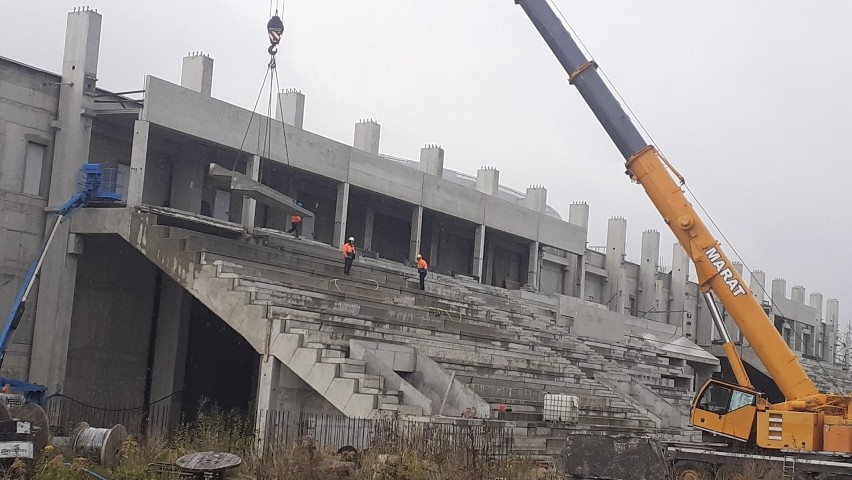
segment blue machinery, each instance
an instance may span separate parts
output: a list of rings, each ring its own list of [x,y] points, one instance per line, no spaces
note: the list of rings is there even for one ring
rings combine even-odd
[[[46,253],[54,238],[60,224],[77,210],[91,203],[115,204],[121,200],[121,194],[117,192],[117,169],[108,168],[96,163],[87,163],[81,167],[81,190],[64,204],[57,209],[54,224],[42,243],[38,256],[32,263],[5,324],[0,332],[0,366],[3,361],[13,332],[17,327],[24,313],[29,295],[43,265]],[[8,388],[11,392],[23,394],[29,403],[43,404],[47,387],[19,380],[0,377],[0,387]]]

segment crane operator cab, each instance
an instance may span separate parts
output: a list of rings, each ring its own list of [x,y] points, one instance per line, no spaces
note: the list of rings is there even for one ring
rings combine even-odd
[[[759,392],[744,387],[714,379],[710,379],[706,382],[697,396],[693,408],[691,423],[696,428],[742,441],[754,440],[756,418],[759,404],[765,404]]]

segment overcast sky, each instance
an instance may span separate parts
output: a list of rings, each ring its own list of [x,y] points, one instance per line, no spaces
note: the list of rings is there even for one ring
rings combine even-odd
[[[850,189],[852,146],[852,28],[852,2],[841,0],[813,2],[778,0],[687,2],[680,0],[555,0],[599,64],[751,268],[766,270],[768,279],[784,277],[789,288],[799,284],[841,301],[841,318],[849,321],[852,224]],[[511,0],[288,0],[279,3],[286,28],[279,57],[281,88],[296,87],[307,95],[305,129],[351,145],[354,122],[370,116],[382,124],[381,153],[417,159],[422,145],[435,142],[446,149],[445,167],[472,174],[483,164],[500,169],[501,183],[521,191],[533,183],[548,187],[548,202],[566,218],[571,201],[585,201],[591,205],[589,244],[604,245],[608,217],[621,216],[628,218],[628,260],[639,260],[641,231],[652,228],[663,232],[662,255],[669,266],[674,239],[639,186],[629,183],[618,153],[520,7]],[[208,53],[215,59],[213,96],[251,109],[268,65],[265,25],[271,8],[268,0],[144,1],[103,0],[90,5],[104,15],[98,86],[114,91],[140,89],[146,73],[179,83],[181,58],[192,50]],[[60,72],[66,15],[78,2],[59,0],[4,0],[0,27],[0,54],[51,71]]]

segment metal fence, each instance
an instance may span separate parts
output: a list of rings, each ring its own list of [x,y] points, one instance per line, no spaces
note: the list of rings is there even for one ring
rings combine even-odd
[[[173,402],[171,398],[166,398],[148,405],[112,405],[98,406],[90,405],[60,394],[54,394],[45,401],[44,408],[46,412],[51,433],[55,435],[69,435],[78,424],[86,421],[91,427],[104,428],[110,428],[118,424],[125,425],[129,434],[140,437],[153,432],[169,434],[177,425],[175,421],[173,425],[170,413]]]
[[[428,454],[440,454],[450,452],[460,454],[471,460],[478,458],[489,459],[506,458],[512,452],[513,438],[512,429],[484,421],[455,419],[447,423],[435,423],[392,418],[370,419],[346,417],[342,415],[310,414],[271,411],[266,413],[266,429],[265,436],[267,449],[311,439],[315,447],[322,450],[339,448],[349,446],[358,450],[371,449],[383,453],[396,453],[406,451],[416,451]]]
[[[512,428],[482,420],[448,419],[435,419],[429,422],[390,418],[369,419],[348,417],[340,414],[312,414],[284,411],[267,411],[265,415],[264,445],[267,451],[307,440],[318,450],[336,450],[342,447],[352,447],[360,451],[368,449],[381,453],[393,453],[416,451],[429,455],[453,453],[462,456],[469,462],[507,458],[513,447]],[[176,403],[170,398],[162,399],[147,406],[92,406],[62,395],[53,395],[46,400],[45,407],[51,431],[54,435],[67,435],[82,421],[93,427],[109,428],[117,424],[123,424],[130,434],[141,438],[153,436],[167,437],[174,433],[178,426],[179,413],[174,415],[171,409]],[[251,441],[253,419],[239,415],[238,422],[249,427],[243,431]]]

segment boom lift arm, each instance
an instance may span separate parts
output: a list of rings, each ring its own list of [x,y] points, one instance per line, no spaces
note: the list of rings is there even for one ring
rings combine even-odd
[[[752,436],[756,412],[765,410],[814,412],[826,413],[825,424],[852,422],[852,400],[847,396],[821,394],[774,326],[720,246],[681,190],[684,179],[642,135],[598,73],[596,63],[585,56],[546,0],[514,0],[520,5],[569,75],[569,82],[575,86],[626,160],[627,175],[641,185],[695,265],[699,284],[717,328],[724,338],[724,349],[735,374],[737,386],[711,379],[700,391],[693,412],[693,422],[697,427],[741,440],[747,440]],[[713,293],[719,298],[787,400],[784,404],[769,406],[753,388],[713,300]],[[732,423],[720,413],[718,423],[701,418],[702,425],[696,424],[696,408],[701,408],[704,393],[712,394],[713,382],[726,389],[731,413],[737,401],[732,396],[751,401],[751,416]],[[822,425],[815,413],[809,432],[821,438]],[[808,449],[797,444],[787,448]]]

